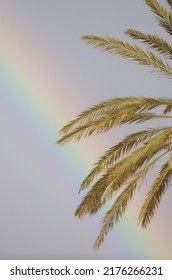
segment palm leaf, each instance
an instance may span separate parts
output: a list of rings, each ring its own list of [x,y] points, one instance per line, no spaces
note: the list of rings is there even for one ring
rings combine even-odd
[[[100,103],[89,108],[78,115],[77,118],[71,121],[60,130],[60,135],[65,135],[71,132],[76,128],[81,125],[85,125],[86,124],[90,121],[94,121],[108,112],[114,112],[115,115],[117,111],[118,112],[122,112],[121,111],[125,114],[128,114],[129,107],[133,113],[144,112],[158,107],[159,106],[172,106],[172,99],[168,98],[157,98],[139,97],[135,97],[129,96],[131,97],[115,98],[111,99]],[[56,142],[60,145],[60,140]]]
[[[155,13],[159,23],[161,27],[163,27],[168,34],[172,35],[172,14],[171,12],[166,10],[162,5],[160,5],[158,1],[154,0],[145,0],[146,3],[154,13]]]
[[[163,132],[162,132],[156,136],[155,136],[146,142],[145,141],[144,145],[137,149],[128,156],[117,163],[115,167],[110,170],[107,174],[106,183],[106,188],[101,198],[101,205],[105,203],[108,198],[112,196],[113,193],[120,189],[121,186],[125,183],[127,179],[132,177],[135,172],[142,167],[144,163],[148,162],[153,156],[163,149],[170,146],[169,145],[172,143],[167,141],[171,135],[171,129],[168,130]]]
[[[129,152],[134,148],[138,146],[141,143],[149,139],[166,128],[160,128],[158,129],[149,129],[130,134],[130,135],[126,136],[123,140],[116,145],[112,147],[107,151],[105,153],[96,163],[95,166],[88,175],[82,183],[80,189],[80,191],[84,189],[89,186],[91,182],[95,179],[95,177],[103,171],[105,171],[110,167],[119,159]]]
[[[116,112],[116,114],[109,112],[108,112],[104,115],[93,121],[90,121],[84,125],[79,126],[76,128],[71,132],[65,135],[59,140],[58,141],[59,144],[64,144],[72,141],[73,140],[78,141],[82,138],[85,138],[92,135],[94,133],[100,133],[105,132],[118,125],[135,123],[139,123],[158,118],[169,118],[169,116],[166,116],[153,113],[133,113],[129,107],[127,112],[127,109],[126,112],[120,111]]]
[[[104,216],[102,228],[94,246],[96,249],[100,246],[109,230],[113,227],[114,222],[118,222],[126,210],[129,201],[132,197],[140,181],[146,177],[147,173],[162,156],[169,152],[169,160],[162,168],[151,188],[141,209],[139,217],[139,221],[143,227],[147,226],[154,214],[160,202],[162,195],[168,187],[172,174],[172,127],[166,127],[155,129],[149,129],[129,135],[116,145],[110,148],[96,163],[90,173],[81,184],[80,190],[84,189],[89,186],[98,175],[101,175],[93,185],[82,200],[75,213],[81,219],[86,213],[93,215],[111,198],[119,191],[121,192],[108,212]],[[79,114],[76,118],[65,125],[60,132],[61,138],[55,143],[64,144],[74,140],[78,141],[82,138],[87,137],[95,133],[99,133],[107,131],[116,126],[133,123],[136,124],[151,120],[158,118],[172,118],[166,114],[172,111],[172,99],[166,98],[158,98],[136,97],[113,98],[90,107]],[[80,38],[95,47],[113,54],[138,62],[139,64],[151,66],[157,71],[169,77],[172,77],[172,69],[165,60],[161,59],[161,56],[165,56],[168,60],[172,58],[172,45],[165,40],[154,34],[145,34],[134,29],[129,29],[125,32],[133,39],[139,40],[157,53],[143,49],[137,45],[129,43],[112,36],[105,36],[85,35]],[[172,35],[172,12],[167,10],[156,0],[144,0],[156,16],[159,24],[168,34]],[[151,111],[160,106],[164,106],[162,115]],[[167,0],[168,4],[172,9],[172,0]],[[157,154],[161,154],[155,158],[154,158]]]
[[[155,69],[169,77],[172,76],[172,69],[167,63],[150,51],[145,51],[141,48],[138,46],[121,40],[112,36],[100,36],[90,35],[86,35],[81,37],[81,39],[94,46],[101,49],[111,53],[114,55],[116,54],[122,56],[122,57],[130,59],[139,63],[139,64],[153,66]]]
[[[113,226],[115,222],[116,224],[123,215],[127,207],[129,199],[131,199],[138,185],[139,181],[144,179],[147,174],[148,171],[156,164],[159,159],[167,153],[167,151],[156,158],[150,163],[145,166],[145,167],[135,174],[133,179],[130,181],[125,189],[119,196],[115,201],[111,208],[106,214],[103,220],[103,225],[98,237],[95,242],[94,244],[94,248],[97,249],[99,248],[104,240],[105,234],[106,236],[108,232]]]
[[[136,150],[126,157],[121,160],[113,166],[109,168],[105,174],[95,183],[91,189],[84,198],[81,203],[76,210],[75,215],[81,218],[87,213],[94,214],[102,207],[109,197],[110,197],[124,185],[127,181],[127,180],[132,178],[133,174],[143,166],[143,164],[147,162],[156,154],[167,147],[169,147],[169,142],[167,142],[172,132],[172,127],[166,130],[155,136],[148,141],[142,146]]]
[[[124,32],[129,35],[131,38],[142,41],[142,42],[147,44],[149,47],[154,49],[160,53],[161,54],[163,54],[167,56],[167,58],[172,59],[172,46],[165,40],[154,34],[144,34],[141,32],[134,29],[129,29]]]
[[[147,174],[149,170],[150,173],[150,170],[159,160],[162,157],[169,152],[167,151],[162,154],[154,159],[151,163],[148,164],[143,168],[139,171],[134,174],[134,178],[130,181],[124,191],[122,191],[122,192],[115,201],[113,207],[115,211],[114,215],[115,217],[115,222],[119,222],[119,218],[121,218],[125,211],[128,204],[129,199],[131,199],[137,187],[140,180],[144,180],[144,179]]]
[[[171,104],[170,106],[169,104],[164,110],[163,113],[166,114],[170,112],[171,112],[172,108]]]
[[[142,227],[146,227],[150,222],[150,221],[153,216],[156,209],[157,209],[160,202],[162,196],[168,187],[170,182],[171,182],[172,176],[172,172],[171,163],[170,165],[168,161],[166,164],[164,164],[159,174],[150,190],[144,203],[141,209],[139,217],[139,223],[143,224],[142,225]]]
[[[130,107],[132,111],[136,113],[136,112],[140,111],[142,112],[153,109],[159,106],[163,105],[168,106],[172,106],[172,99],[168,98],[160,98],[142,97],[138,97],[128,96],[130,97],[114,98],[102,102],[89,108],[81,113],[79,115],[77,118],[71,121],[60,130],[60,135],[64,135],[76,128],[79,125],[84,124],[89,121],[95,120],[99,117],[103,115],[110,110],[116,112],[116,110],[120,111],[122,110],[124,111]]]
[[[165,99],[134,97],[130,98],[120,98],[112,99],[107,102],[111,107],[107,106],[106,111],[100,113],[92,114],[96,112],[94,111],[88,112],[89,110],[82,113],[82,118],[80,117],[75,120],[61,130],[62,137],[56,142],[59,144],[64,144],[69,142],[73,140],[78,141],[83,137],[89,136],[96,132],[97,133],[105,132],[106,131],[117,125],[128,124],[133,122],[137,123],[145,121],[156,118],[167,118],[167,116],[155,114],[156,113],[144,112],[154,108],[162,105],[166,105],[166,108],[172,106],[172,99]],[[102,107],[102,103],[100,103],[99,109]],[[168,118],[172,118],[169,115]]]

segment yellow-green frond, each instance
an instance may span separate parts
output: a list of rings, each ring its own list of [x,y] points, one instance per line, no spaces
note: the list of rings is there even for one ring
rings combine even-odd
[[[153,129],[149,129],[130,134],[130,135],[126,136],[123,140],[116,145],[112,147],[107,151],[105,153],[96,163],[95,166],[88,175],[82,183],[80,189],[81,190],[82,190],[89,186],[90,184],[95,178],[98,175],[102,172],[104,172],[110,167],[118,160],[122,157],[127,153],[131,151],[131,149],[135,148],[141,143],[149,139],[155,135],[161,132],[163,130],[168,128],[164,127],[163,128]]]
[[[144,112],[159,106],[162,105],[171,106],[171,99],[147,99],[149,100],[146,105],[146,98],[127,98],[121,99],[121,104],[118,99],[112,103],[114,103],[113,107],[109,108],[106,112],[92,116],[93,119],[91,119],[91,116],[83,119],[82,120],[81,124],[74,121],[75,124],[69,129],[64,128],[63,132],[63,136],[57,141],[58,144],[62,144],[68,143],[72,141],[78,141],[83,138],[90,136],[94,133],[99,133],[104,132],[109,130],[113,127],[126,124],[137,123],[143,122],[157,118],[170,118],[170,116],[161,115],[149,112]]]
[[[163,111],[164,114],[166,114],[170,112],[171,112],[172,108],[172,106],[170,105],[166,106],[166,107]]]
[[[135,112],[141,111],[150,110],[156,107],[163,105],[169,106],[170,104],[172,107],[172,99],[164,98],[157,98],[139,97],[135,97],[131,96],[129,97],[117,98],[113,98],[106,101],[104,101],[96,105],[92,106],[78,115],[77,118],[71,121],[61,129],[60,134],[64,135],[70,132],[74,129],[79,125],[85,124],[86,122],[94,120],[103,115],[110,110],[116,112],[116,110],[124,110],[129,107]]]
[[[88,213],[93,213],[93,209],[94,209],[94,213],[98,211],[98,209],[102,206],[100,205],[101,199],[101,198],[104,192],[106,187],[105,184],[100,184],[98,183],[100,182],[96,182],[89,192],[86,195],[82,200],[80,204],[77,208],[75,212],[75,216],[76,216],[81,219]],[[102,181],[101,182],[103,183],[104,177],[102,177]]]
[[[155,136],[149,140],[142,146],[130,154],[126,157],[122,159],[113,166],[107,169],[106,173],[101,176],[99,180],[95,183],[91,189],[85,197],[82,202],[77,209],[76,215],[81,218],[87,213],[91,214],[95,214],[113,194],[119,190],[136,172],[155,155],[163,149],[169,147],[169,142],[167,142],[172,133],[172,128],[169,128]]]
[[[164,61],[152,52],[150,51],[145,51],[141,48],[138,46],[121,40],[112,36],[104,36],[86,35],[81,37],[81,39],[94,46],[103,50],[111,53],[114,55],[119,55],[125,58],[127,58],[137,62],[140,64],[144,65],[148,65],[153,67],[158,71],[167,76],[172,76],[172,68]]]
[[[103,221],[103,226],[98,237],[95,242],[94,247],[96,249],[98,249],[101,245],[104,239],[105,235],[107,235],[108,232],[113,226],[115,222],[116,224],[123,215],[127,207],[128,203],[128,202],[132,197],[138,185],[139,181],[144,179],[147,174],[148,171],[157,163],[159,159],[167,153],[167,151],[156,158],[150,163],[148,164],[141,170],[135,174],[133,179],[130,181],[125,189],[119,196],[115,201],[110,210],[106,213],[104,218]]]
[[[172,14],[169,10],[168,12],[167,9],[161,5],[159,3],[157,0],[145,0],[146,3],[155,14],[161,27],[163,27],[168,34],[172,35]]]
[[[169,186],[170,181],[171,183],[172,177],[172,171],[171,164],[168,163],[164,164],[159,174],[150,190],[144,203],[141,209],[139,217],[139,223],[141,223],[142,227],[146,227],[150,222],[150,221],[154,215],[155,210],[157,209],[160,202],[161,198],[163,194]]]
[[[141,32],[134,29],[128,29],[124,32],[127,34],[133,39],[139,40],[146,44],[151,48],[159,52],[159,53],[164,55],[168,58],[172,59],[172,45],[170,44],[165,40],[154,34],[144,34]]]
[[[58,144],[65,144],[70,142],[73,140],[78,142],[81,138],[85,138],[90,136],[94,133],[100,133],[105,132],[109,130],[113,127],[125,124],[138,123],[144,122],[147,121],[158,118],[169,118],[169,116],[161,115],[153,113],[134,113],[131,109],[130,107],[124,111],[117,111],[116,113],[112,112],[112,114],[110,111],[103,115],[97,119],[92,121],[90,121],[84,125],[79,126],[69,133],[65,135],[60,139],[58,140]]]
[[[167,129],[167,130],[160,133],[144,143],[144,145],[137,149],[126,157],[121,160],[113,167],[107,172],[106,181],[106,187],[101,199],[101,205],[107,201],[114,193],[115,192],[120,189],[121,186],[130,178],[132,178],[133,174],[137,171],[156,154],[167,147],[172,143],[168,141],[171,136],[172,132],[172,128]]]
[[[115,212],[114,217],[115,215],[115,222],[119,222],[117,221],[121,218],[125,211],[128,204],[129,199],[131,199],[138,185],[138,184],[141,180],[143,181],[149,170],[150,173],[150,171],[153,167],[159,160],[162,157],[169,152],[167,151],[166,151],[152,161],[139,171],[134,174],[133,178],[128,184],[124,190],[115,201],[114,205],[113,206]]]

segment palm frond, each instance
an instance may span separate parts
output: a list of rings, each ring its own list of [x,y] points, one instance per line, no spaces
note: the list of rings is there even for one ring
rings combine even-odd
[[[144,145],[137,149],[128,156],[123,159],[116,164],[115,167],[110,170],[107,175],[106,182],[106,188],[101,198],[101,205],[103,205],[109,197],[112,197],[113,193],[120,189],[120,187],[129,179],[127,178],[132,178],[133,174],[142,167],[144,163],[148,162],[153,156],[163,149],[170,146],[171,142],[168,141],[169,137],[172,132],[170,128],[169,130],[161,132],[161,133],[144,143]]]
[[[132,39],[140,40],[141,42],[146,43],[149,47],[154,49],[160,53],[161,54],[165,55],[167,58],[172,59],[172,45],[170,44],[165,40],[154,34],[144,34],[141,32],[134,29],[127,29],[125,32],[125,34],[129,35]]]
[[[139,63],[139,64],[151,66],[161,73],[169,77],[172,76],[172,69],[167,63],[150,51],[145,51],[137,45],[129,43],[119,39],[112,36],[100,36],[90,35],[86,35],[81,37],[81,39],[94,46],[95,47],[111,53],[114,55],[119,55],[122,57],[130,59]]]
[[[171,183],[172,176],[172,172],[171,163],[170,165],[168,161],[167,163],[164,164],[159,174],[150,190],[144,203],[141,209],[139,217],[139,223],[141,223],[142,227],[146,227],[150,222],[150,221],[154,215],[155,210],[157,209],[160,202],[161,198],[163,194],[169,186],[170,181]]]
[[[152,109],[161,105],[166,105],[166,108],[172,105],[172,99],[140,98],[132,97],[129,102],[129,98],[121,98],[122,100],[119,101],[120,97],[115,100],[109,100],[109,103],[111,103],[112,107],[107,106],[105,113],[105,111],[96,115],[91,113],[80,113],[84,115],[83,116],[82,120],[78,121],[78,119],[73,121],[73,126],[70,122],[70,127],[64,127],[61,133],[63,136],[56,142],[59,144],[64,144],[69,142],[73,140],[78,141],[83,137],[87,137],[95,133],[99,133],[107,131],[113,127],[119,125],[127,124],[136,123],[142,122],[157,118],[169,118],[172,116],[166,116],[144,111],[148,111]]]
[[[113,168],[107,172],[107,176],[103,183],[104,183],[104,193],[103,190],[103,186],[101,186],[101,178],[97,183],[102,190],[100,199],[96,202],[96,207],[89,211],[92,214],[96,213],[105,203],[110,198],[114,195],[115,192],[119,191],[122,186],[130,179],[131,179],[137,170],[138,170],[156,154],[162,150],[163,149],[168,149],[171,144],[171,142],[167,142],[169,143],[164,143],[158,147],[154,147],[154,151],[152,146],[150,146],[148,150],[141,149],[142,147],[138,149],[130,155],[119,162],[119,164],[116,164],[114,168]],[[139,159],[139,154],[137,156],[137,152],[143,152],[143,156],[141,154]],[[130,167],[125,165],[130,163]],[[112,173],[114,170],[114,174]],[[152,149],[152,154],[151,152]],[[133,157],[133,162],[132,160]]]
[[[105,190],[105,185],[96,183],[92,186],[91,190],[87,193],[85,197],[84,196],[81,202],[77,208],[75,212],[75,216],[76,216],[80,219],[81,219],[88,213],[93,214],[93,212],[96,213],[101,206],[100,203],[101,197],[103,194]],[[102,181],[103,183],[103,179],[102,177]],[[96,208],[97,210],[97,211],[95,210]],[[94,212],[93,210],[94,208]]]
[[[116,112],[116,110],[123,110],[123,111],[129,107],[135,112],[149,110],[162,105],[166,105],[167,106],[171,104],[172,107],[172,99],[165,98],[156,98],[138,97],[134,97],[130,96],[130,97],[117,98],[113,98],[95,105],[80,113],[77,117],[77,118],[71,121],[60,130],[60,135],[64,135],[70,132],[74,129],[79,125],[84,124],[89,121],[95,120],[99,117],[103,115],[110,110]]]
[[[132,108],[127,108],[129,109],[125,111],[127,112],[119,111],[115,113],[108,112],[96,120],[92,121],[90,121],[84,125],[79,126],[76,128],[71,132],[65,135],[59,140],[58,141],[59,144],[65,144],[70,142],[73,140],[78,142],[81,138],[85,138],[90,136],[94,133],[100,133],[105,132],[109,130],[113,127],[125,124],[138,123],[140,123],[154,119],[161,118],[169,118],[169,116],[161,115],[153,113],[135,113],[130,109]]]
[[[143,130],[129,135],[117,144],[106,151],[104,155],[98,160],[93,168],[80,186],[80,191],[90,186],[90,189],[82,200],[75,213],[77,217],[82,218],[85,214],[94,215],[106,202],[120,191],[111,208],[104,216],[101,230],[98,237],[95,242],[94,248],[99,248],[108,232],[120,219],[123,215],[129,202],[140,183],[140,181],[145,179],[147,174],[163,155],[169,153],[169,158],[167,163],[163,165],[159,174],[155,180],[148,193],[139,215],[139,222],[144,228],[148,225],[157,209],[163,194],[167,189],[172,178],[172,127],[163,127],[163,128]],[[131,96],[122,98],[114,98],[90,107],[79,114],[76,118],[65,125],[60,131],[61,138],[56,143],[63,145],[73,140],[78,141],[95,133],[101,133],[109,130],[113,127],[126,124],[138,124],[150,120],[166,118],[172,118],[166,114],[172,111],[172,99],[168,98],[133,97]],[[138,40],[146,45],[148,49],[143,49],[137,45],[119,39],[113,36],[107,36],[85,35],[80,38],[89,44],[104,51],[129,59],[143,65],[151,66],[157,71],[168,77],[172,77],[172,68],[161,56],[172,60],[172,46],[169,42],[155,34],[147,33],[145,34],[134,29],[129,29],[124,32],[132,38]],[[159,24],[168,34],[172,35],[172,10],[169,11],[156,0],[145,0],[145,2],[156,16]],[[162,113],[157,114],[151,110],[164,106]],[[99,174],[99,177],[92,187],[90,185]],[[167,0],[168,5],[172,8],[172,0]],[[150,51],[151,48],[154,52]]]
[[[91,189],[84,198],[81,203],[76,210],[75,215],[81,218],[87,213],[94,214],[102,207],[109,197],[110,197],[122,187],[127,181],[127,180],[132,178],[133,174],[143,166],[143,164],[147,162],[156,154],[167,147],[169,147],[169,142],[167,142],[169,138],[172,133],[172,127],[166,130],[155,136],[149,140],[142,146],[130,154],[126,157],[122,159],[113,166],[107,169],[107,172],[101,176],[99,180],[95,183]]]
[[[131,199],[133,195],[133,194],[137,187],[139,182],[142,180],[143,181],[149,170],[149,173],[152,167],[158,162],[161,157],[162,157],[169,152],[167,151],[162,154],[154,159],[153,161],[148,164],[143,168],[139,171],[134,174],[134,178],[130,181],[124,190],[118,197],[115,201],[113,207],[115,211],[115,215],[114,213],[115,219],[115,223],[116,221],[117,223],[124,213],[127,207],[129,199]]]
[[[169,104],[163,111],[164,114],[168,114],[167,113],[171,112],[172,108],[171,104],[170,106]]]
[[[133,133],[127,136],[121,141],[116,145],[112,147],[107,151],[105,153],[96,163],[94,167],[82,183],[80,187],[80,191],[84,189],[90,185],[90,184],[95,178],[97,176],[102,172],[104,172],[110,167],[118,160],[122,157],[132,149],[136,147],[141,143],[149,139],[160,132],[165,129],[168,129],[165,127],[161,128],[155,129],[149,129]]]
[[[156,158],[150,163],[145,166],[145,167],[135,174],[133,179],[130,181],[125,189],[119,196],[115,201],[110,210],[106,213],[104,218],[103,221],[103,225],[98,237],[97,238],[94,244],[94,248],[97,249],[99,248],[104,240],[105,234],[106,236],[108,232],[113,226],[115,222],[116,224],[123,215],[127,207],[128,203],[128,202],[132,197],[141,179],[143,181],[149,170],[158,162],[160,158],[166,154],[168,152],[165,152]]]
[[[130,97],[117,98],[113,98],[95,105],[80,113],[77,117],[77,118],[71,121],[60,130],[60,134],[62,135],[66,135],[67,133],[71,132],[76,128],[81,125],[84,125],[91,121],[95,120],[102,116],[108,112],[114,112],[115,115],[117,111],[118,112],[123,111],[125,115],[128,111],[129,107],[134,113],[147,111],[158,107],[159,106],[172,106],[172,99],[168,98],[154,98],[142,97],[138,97],[128,96]],[[58,144],[61,141],[57,141]]]
[[[146,3],[155,14],[159,23],[160,26],[163,27],[168,34],[172,35],[172,14],[171,12],[166,10],[162,5],[160,5],[158,1],[154,0],[145,0]]]

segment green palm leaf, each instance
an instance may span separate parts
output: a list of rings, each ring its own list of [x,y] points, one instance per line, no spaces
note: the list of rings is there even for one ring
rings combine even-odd
[[[103,220],[103,225],[98,237],[97,238],[94,244],[94,248],[97,249],[99,248],[104,240],[105,234],[106,236],[108,232],[113,226],[115,222],[116,224],[123,215],[127,207],[129,199],[131,199],[137,187],[139,182],[144,179],[147,174],[147,173],[157,162],[163,156],[168,152],[165,152],[156,158],[150,163],[145,166],[145,167],[135,174],[133,179],[129,182],[125,189],[118,197],[115,201],[111,208],[106,214]]]
[[[156,136],[155,136],[146,142],[145,141],[144,145],[137,149],[128,156],[117,163],[114,168],[113,168],[108,172],[106,182],[106,188],[104,193],[101,198],[104,204],[109,196],[111,197],[114,192],[115,191],[119,189],[125,181],[129,178],[140,168],[141,168],[144,163],[149,161],[153,156],[163,149],[168,147],[172,144],[168,140],[170,136],[171,138],[172,128],[170,128],[165,131],[162,132]]]
[[[162,168],[151,188],[141,209],[139,217],[139,222],[145,228],[151,220],[160,202],[162,195],[169,185],[172,175],[172,125],[160,128],[143,130],[129,135],[108,150],[101,156],[80,186],[80,191],[90,186],[89,190],[76,210],[75,215],[80,218],[87,214],[93,215],[110,199],[114,199],[111,209],[105,214],[101,231],[94,245],[95,248],[99,248],[103,241],[105,236],[113,226],[123,215],[131,198],[139,185],[145,178],[147,174],[150,170],[165,154],[169,153],[169,158],[166,164]],[[107,131],[116,126],[127,124],[136,124],[151,120],[172,118],[172,116],[167,115],[172,109],[172,99],[168,98],[131,97],[113,98],[90,107],[79,114],[76,118],[65,125],[60,131],[61,138],[56,143],[63,145],[74,140],[78,141],[95,133],[101,133]],[[134,29],[128,29],[125,33],[129,35],[132,39],[138,40],[149,48],[153,49],[158,55],[149,50],[145,50],[137,45],[129,43],[112,36],[107,36],[85,35],[80,38],[95,47],[113,54],[135,61],[139,64],[151,66],[156,70],[168,77],[172,77],[172,68],[163,58],[172,59],[172,45],[164,39],[154,34],[145,34]],[[172,35],[172,11],[168,11],[156,0],[144,0],[156,16],[159,24],[170,35]],[[172,9],[172,0],[167,0],[168,4]],[[98,175],[99,177],[91,187],[90,185]],[[119,191],[122,192],[115,198]],[[159,113],[155,111],[157,108]]]
[[[89,186],[91,182],[95,179],[96,176],[105,171],[114,164],[118,160],[122,157],[132,149],[136,147],[141,143],[149,139],[160,132],[167,128],[160,128],[158,129],[149,129],[131,134],[126,137],[120,142],[116,145],[112,147],[107,151],[105,153],[97,162],[94,167],[82,183],[80,189],[81,190],[82,190]]]
[[[169,77],[172,76],[172,69],[167,63],[150,51],[145,51],[141,48],[138,46],[121,40],[112,36],[100,36],[90,35],[86,35],[81,37],[81,39],[85,41],[91,45],[111,53],[114,55],[116,54],[122,56],[122,57],[130,59],[139,63],[139,64],[153,66],[155,69]]]
[[[140,212],[139,219],[139,223],[141,223],[143,227],[146,227],[150,221],[153,216],[155,211],[159,204],[162,196],[163,194],[169,186],[170,181],[171,183],[172,175],[172,168],[171,163],[167,162],[168,163],[164,164],[159,174],[150,190],[144,203]]]
[[[141,180],[143,181],[149,171],[150,172],[153,167],[159,160],[162,157],[169,152],[167,151],[162,154],[154,159],[151,163],[148,164],[143,168],[139,171],[134,174],[133,179],[129,182],[124,190],[118,197],[115,201],[114,205],[113,207],[115,211],[114,216],[115,222],[118,222],[119,220],[122,216],[127,207],[129,199],[131,199],[138,185],[138,184]]]
[[[102,102],[99,104],[83,112],[74,120],[62,128],[60,132],[63,136],[56,142],[59,144],[63,144],[68,143],[73,140],[78,141],[83,137],[89,136],[96,132],[97,133],[105,132],[115,126],[134,122],[137,123],[145,121],[156,118],[168,118],[166,116],[153,113],[147,111],[151,110],[160,106],[172,107],[172,99],[157,98],[129,97],[125,97],[123,98],[115,98],[111,99],[106,102]]]
[[[142,112],[150,110],[158,107],[159,106],[172,106],[172,99],[168,98],[158,98],[138,97],[134,97],[130,96],[130,97],[117,98],[113,98],[109,100],[100,103],[91,107],[84,111],[79,114],[77,118],[71,121],[60,130],[60,134],[62,135],[66,135],[68,133],[72,131],[79,126],[87,123],[90,121],[96,120],[96,119],[110,111],[115,113],[122,110],[125,115],[128,111],[128,108],[130,108],[132,112],[136,113],[140,111]],[[58,144],[61,141],[57,141]]]
[[[126,109],[126,112],[120,111],[116,112],[116,114],[109,112],[100,117],[96,120],[92,121],[90,121],[84,125],[79,126],[76,128],[71,132],[63,136],[58,142],[59,144],[63,144],[73,141],[71,140],[79,141],[82,137],[84,138],[90,136],[94,133],[101,133],[109,130],[113,127],[124,124],[139,123],[158,118],[170,118],[167,116],[161,115],[153,113],[133,113],[129,107],[127,111]]]
[[[163,27],[168,34],[172,35],[172,14],[171,12],[166,10],[162,5],[160,5],[158,1],[154,0],[145,0],[146,3],[155,14],[161,27]],[[170,0],[169,3],[171,2]]]
[[[154,49],[160,53],[161,54],[163,54],[168,57],[166,58],[172,59],[172,46],[165,40],[154,34],[144,34],[141,32],[134,29],[129,29],[124,32],[127,34],[133,39],[139,40],[144,43],[148,45],[149,47]]]
[[[144,145],[137,149],[126,157],[122,159],[112,167],[108,168],[107,172],[95,183],[91,189],[84,198],[81,203],[76,210],[75,215],[81,218],[87,213],[94,214],[103,206],[106,201],[126,183],[128,179],[131,179],[135,172],[141,168],[143,164],[150,160],[156,154],[170,145],[168,139],[172,132],[172,128],[169,128],[155,136],[145,143]]]

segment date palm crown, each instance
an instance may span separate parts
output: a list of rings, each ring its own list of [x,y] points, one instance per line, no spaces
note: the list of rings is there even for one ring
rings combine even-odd
[[[105,214],[100,232],[94,244],[94,248],[99,248],[108,232],[122,217],[140,182],[145,178],[147,174],[158,162],[161,158],[166,157],[166,162],[162,166],[159,173],[155,179],[148,192],[144,202],[141,208],[138,220],[142,227],[147,227],[160,203],[162,196],[170,185],[172,181],[172,126],[164,126],[162,127],[150,128],[130,134],[121,141],[110,148],[99,158],[93,168],[80,186],[81,191],[91,186],[91,187],[76,210],[75,215],[82,219],[86,214],[93,215],[110,199],[120,191],[120,194],[115,198],[111,207]],[[136,124],[156,119],[167,119],[172,118],[169,114],[172,109],[172,98],[153,98],[140,96],[136,97],[130,96],[129,97],[113,98],[90,107],[78,115],[75,119],[71,121],[60,130],[61,137],[56,143],[63,145],[74,140],[78,141],[95,133],[100,133],[105,132],[116,126],[127,124]],[[139,41],[148,47],[144,49],[136,44],[132,44],[112,36],[106,36],[86,35],[81,37],[81,39],[94,47],[110,53],[116,55],[135,61],[140,64],[153,67],[155,70],[168,77],[172,77],[172,68],[169,63],[172,58],[172,44],[166,40],[153,33],[143,33],[134,29],[129,29],[124,32],[131,38]],[[155,15],[158,23],[165,31],[170,36],[172,36],[172,0],[166,0],[169,6],[169,10],[164,7],[156,0],[144,0]],[[155,111],[158,107],[162,114]]]

